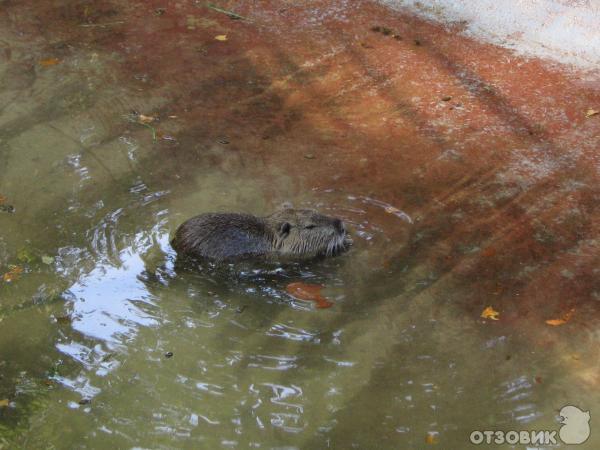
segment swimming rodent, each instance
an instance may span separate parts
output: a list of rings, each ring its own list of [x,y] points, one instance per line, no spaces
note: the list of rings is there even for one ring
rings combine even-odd
[[[323,215],[314,210],[285,208],[265,217],[258,217],[250,214],[236,213],[205,213],[189,219],[178,227],[171,244],[178,254],[221,261],[256,257],[275,258],[279,256],[302,260],[320,256],[332,256],[346,251],[351,242],[344,223],[338,218]]]

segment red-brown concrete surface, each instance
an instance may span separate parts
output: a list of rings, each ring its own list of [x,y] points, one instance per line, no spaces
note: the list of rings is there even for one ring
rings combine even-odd
[[[581,73],[551,62],[519,57],[506,50],[460,36],[460,28],[445,28],[390,10],[370,1],[319,0],[299,2],[255,1],[221,2],[218,7],[233,10],[248,20],[235,20],[196,1],[9,1],[1,1],[0,22],[36,51],[31,60],[16,67],[25,74],[41,57],[65,60],[76,50],[100,51],[114,55],[112,66],[106,70],[107,82],[124,85],[150,96],[166,98],[167,107],[146,113],[161,116],[163,131],[174,135],[180,145],[156,143],[157,157],[177,158],[181,173],[186,171],[186,148],[227,135],[231,148],[285,170],[298,185],[373,195],[408,212],[416,220],[406,250],[440,274],[450,277],[462,294],[466,311],[475,316],[492,301],[506,322],[558,318],[575,307],[570,324],[590,327],[600,305],[600,115],[585,117],[588,109],[600,109],[599,73]],[[177,114],[177,126],[166,118]],[[11,59],[10,49],[1,57]],[[59,63],[48,70],[62,70]],[[214,38],[226,34],[224,42]]]

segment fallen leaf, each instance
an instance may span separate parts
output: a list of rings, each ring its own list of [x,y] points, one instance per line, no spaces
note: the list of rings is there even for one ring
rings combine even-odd
[[[1,399],[0,402],[0,407],[8,407],[10,402],[9,401],[8,399]]]
[[[600,111],[592,109],[588,109],[586,112],[586,117],[591,117],[600,114]]]
[[[499,317],[498,317],[500,313],[492,308],[492,306],[489,306],[485,308],[481,314],[481,317],[487,319],[495,320],[499,320]]]
[[[316,285],[306,284],[302,282],[295,282],[287,285],[286,290],[291,296],[299,300],[308,301],[314,301],[317,308],[328,308],[334,305],[320,294],[324,286],[320,285]]]
[[[217,35],[216,37],[215,35],[215,40],[222,41],[226,41],[228,40],[227,35]]]
[[[0,194],[0,204],[3,204],[6,200],[6,198]]]
[[[545,322],[549,325],[554,326],[559,326],[564,324],[568,322],[573,314],[575,310],[573,307],[572,309],[565,313],[561,318],[555,319],[546,320]]]
[[[47,67],[55,65],[60,63],[60,60],[56,58],[47,58],[49,59],[44,59],[39,61],[39,64],[44,67]]]
[[[156,118],[152,116],[147,116],[143,114],[139,114],[138,117],[138,121],[145,124],[150,123],[156,120]]]
[[[425,441],[427,444],[432,445],[438,444],[439,440],[438,439],[438,433],[436,432],[428,432],[427,437],[426,435]]]
[[[9,266],[10,270],[3,275],[3,280],[8,283],[17,280],[22,272],[23,272],[23,268],[19,266]]]

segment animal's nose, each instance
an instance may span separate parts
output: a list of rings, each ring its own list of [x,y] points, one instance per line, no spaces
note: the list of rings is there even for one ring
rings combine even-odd
[[[343,234],[345,233],[345,226],[343,222],[339,219],[334,219],[333,225],[338,232],[338,233]]]

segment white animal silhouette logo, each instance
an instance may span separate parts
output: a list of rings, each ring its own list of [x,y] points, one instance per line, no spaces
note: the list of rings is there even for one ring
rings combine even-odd
[[[589,410],[585,412],[577,407],[570,405],[562,407],[559,414],[561,418],[560,424],[563,424],[559,432],[560,439],[566,444],[580,444],[586,441],[590,435],[590,428],[589,424],[590,416]]]

